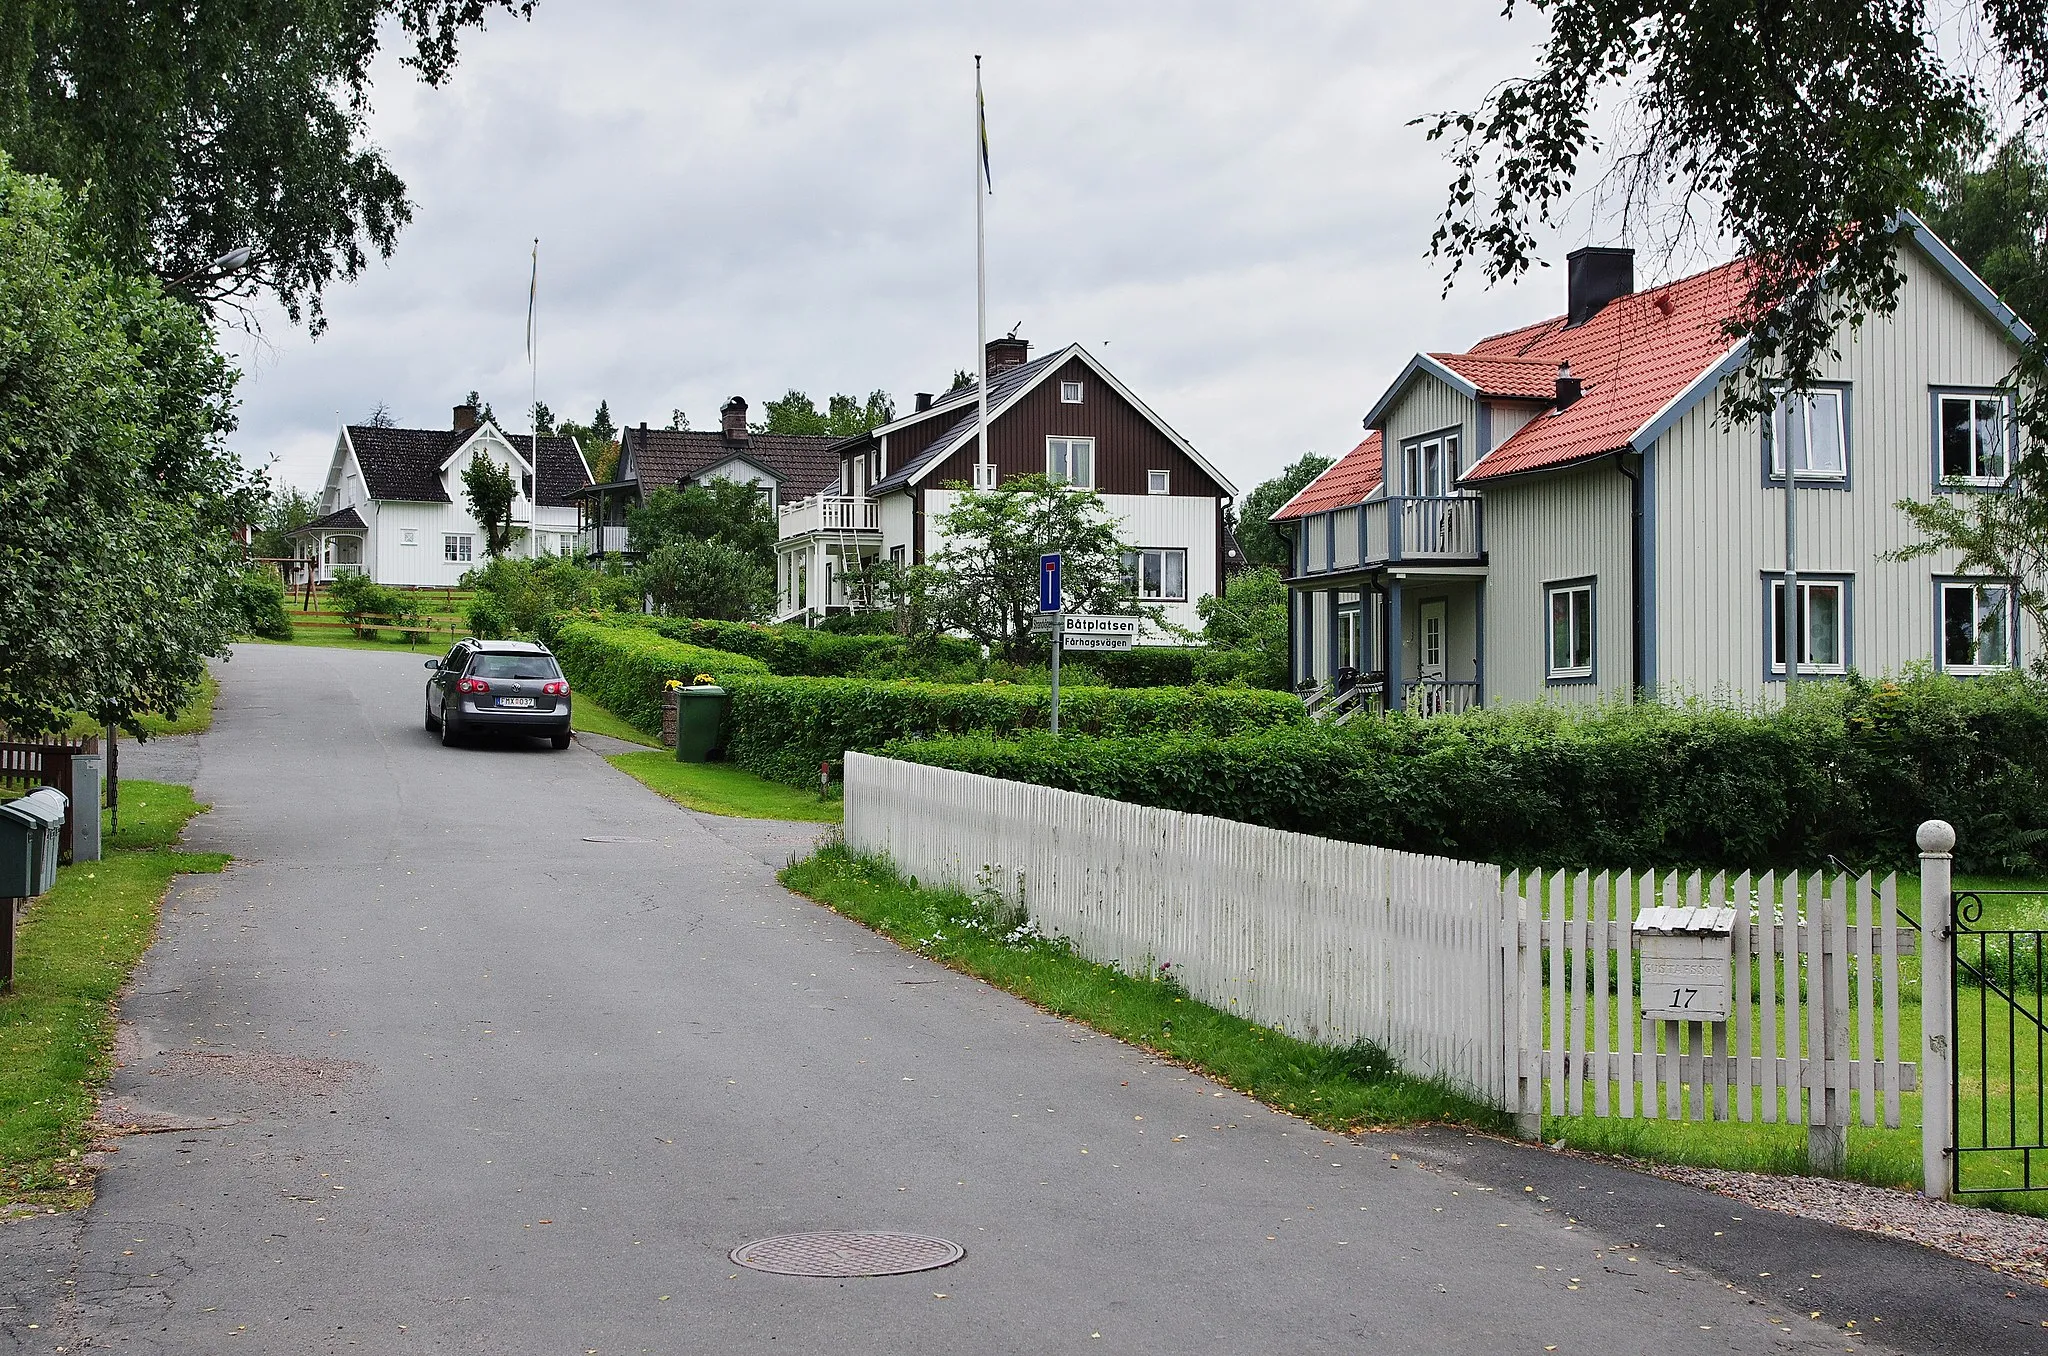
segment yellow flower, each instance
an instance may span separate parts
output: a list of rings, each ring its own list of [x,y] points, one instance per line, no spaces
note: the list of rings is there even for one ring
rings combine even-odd
[[[696,675],[695,682],[698,685],[709,685],[714,683],[714,679],[712,675],[701,673]]]

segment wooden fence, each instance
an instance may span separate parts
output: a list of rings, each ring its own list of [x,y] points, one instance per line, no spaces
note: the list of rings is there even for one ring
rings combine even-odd
[[[1658,875],[1533,873],[1507,879],[1505,931],[1516,937],[1506,1108],[1517,1113],[1779,1122],[1844,1128],[1857,1113],[1864,1125],[1900,1126],[1900,1093],[1916,1089],[1917,1065],[1900,1060],[1900,955],[1914,952],[1914,928],[1899,926],[1895,878],[1799,876]],[[1644,1017],[1633,920],[1649,908],[1704,905],[1734,913],[1731,1019],[1717,1022],[1665,1021]]]
[[[1781,1122],[1827,1128],[1832,1149],[1809,1135],[1810,1151],[1839,1155],[1850,1119],[1897,1128],[1902,1093],[1916,1090],[1918,1066],[1902,1059],[1900,956],[1914,952],[1914,927],[1899,924],[1895,878],[1618,873],[1503,874],[1497,867],[1399,852],[853,753],[846,758],[846,841],[857,851],[888,855],[907,875],[1001,897],[1089,958],[1139,974],[1168,964],[1195,998],[1312,1041],[1340,1045],[1366,1038],[1386,1048],[1409,1073],[1443,1078],[1513,1114],[1534,1134],[1543,1115]],[[1656,906],[1732,910],[1732,988],[1725,1021],[1668,1021],[1645,1017],[1636,918]]]
[[[75,801],[72,757],[98,752],[97,737],[87,736],[60,742],[0,742],[0,785],[14,785],[32,788],[50,786],[64,793],[68,807]],[[69,863],[73,853],[73,821],[76,810],[68,808],[60,837],[60,859]],[[97,805],[89,812],[97,814]]]
[[[1091,959],[1142,974],[1166,964],[1194,998],[1305,1039],[1339,1046],[1367,1038],[1385,1048],[1411,1073],[1442,1078],[1492,1103],[1504,1085],[1502,896],[1498,869],[1096,798],[1060,790],[850,753],[845,766],[845,838],[856,851],[886,855],[919,880],[998,894]]]

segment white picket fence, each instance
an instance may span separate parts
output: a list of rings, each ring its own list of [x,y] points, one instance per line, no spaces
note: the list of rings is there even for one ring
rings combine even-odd
[[[1778,1122],[1846,1126],[1858,1114],[1864,1125],[1900,1126],[1900,1093],[1916,1089],[1917,1065],[1900,1059],[1900,955],[1914,951],[1913,928],[1899,928],[1895,878],[1784,875],[1703,876],[1561,873],[1509,877],[1504,893],[1517,942],[1505,1107],[1519,1113]],[[1730,1021],[1664,1021],[1643,1017],[1632,923],[1640,912],[1659,906],[1733,908],[1733,984]]]
[[[888,856],[905,875],[970,891],[992,889],[1089,958],[1140,974],[1167,963],[1194,998],[1312,1041],[1336,1046],[1367,1038],[1388,1050],[1409,1073],[1441,1078],[1533,1125],[1541,1114],[1783,1122],[1844,1128],[1856,1110],[1865,1125],[1899,1126],[1901,1092],[1915,1090],[1916,1065],[1900,1060],[1898,956],[1913,949],[1911,929],[1897,926],[1894,878],[1738,876],[1536,873],[1506,877],[1494,866],[1412,854],[853,753],[845,761],[845,838],[853,850]],[[1632,927],[1639,911],[1660,905],[1732,906],[1736,963],[1728,1022],[1662,1022],[1643,1018]]]
[[[1365,1038],[1384,1046],[1411,1073],[1440,1077],[1490,1102],[1504,1086],[1501,886],[1498,868],[1404,853],[852,753],[845,765],[845,840],[858,852],[883,854],[923,883],[998,889],[1043,928],[1070,939],[1082,955],[1138,974],[1168,963],[1192,997],[1308,1040],[1340,1046]]]

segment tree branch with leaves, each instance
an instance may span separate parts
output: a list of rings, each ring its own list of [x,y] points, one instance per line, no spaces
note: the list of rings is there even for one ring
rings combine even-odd
[[[504,554],[510,547],[512,538],[512,510],[516,494],[516,487],[509,471],[490,456],[474,455],[462,472],[465,500],[471,515],[484,531],[486,555],[494,559]]]

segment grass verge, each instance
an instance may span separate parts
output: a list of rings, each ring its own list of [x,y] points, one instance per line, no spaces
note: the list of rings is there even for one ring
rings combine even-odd
[[[143,714],[137,723],[140,733],[153,737],[196,734],[205,732],[212,724],[219,685],[215,676],[206,674],[192,698],[180,711],[166,715],[153,713]],[[76,715],[66,733],[72,736],[104,734],[104,726],[81,715]],[[138,732],[136,728],[123,726],[124,733],[133,734]]]
[[[333,648],[408,653],[429,657],[444,654],[453,643],[468,632],[437,628],[431,636],[413,643],[398,639],[363,639],[338,631],[328,634],[301,632],[288,641],[256,637],[243,637],[236,643],[254,645],[268,645],[310,648]]]
[[[1507,1118],[1439,1084],[1401,1075],[1384,1052],[1366,1043],[1340,1050],[1317,1046],[1197,1002],[1168,976],[1134,975],[1084,959],[1067,942],[1006,921],[999,906],[957,890],[924,888],[900,876],[890,864],[833,844],[781,871],[784,885],[951,968],[1006,990],[1049,1012],[1083,1022],[1329,1130],[1349,1131],[1368,1126],[1454,1120],[1503,1131]]]
[[[606,760],[670,800],[694,810],[729,817],[769,819],[838,824],[842,817],[842,802],[823,798],[818,792],[768,781],[729,764],[679,762],[667,751],[613,755]]]
[[[172,847],[187,820],[203,810],[185,787],[137,780],[124,782],[122,831],[107,836],[103,861],[61,868],[55,889],[36,901],[17,930],[16,991],[0,999],[0,1201],[14,1208],[76,1209],[90,1199],[89,1177],[78,1160],[88,1146],[99,1093],[111,1071],[115,1028],[113,1002],[154,936],[161,901],[173,876],[220,871],[228,859],[224,854],[181,852]]]
[[[575,730],[603,735],[652,748],[660,748],[659,742],[579,692],[572,698],[572,725]]]

